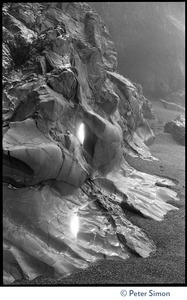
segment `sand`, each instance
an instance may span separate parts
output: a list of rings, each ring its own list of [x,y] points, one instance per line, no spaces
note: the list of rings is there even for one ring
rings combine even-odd
[[[177,184],[175,188],[180,198],[180,201],[172,203],[180,209],[177,211],[172,211],[167,214],[162,222],[158,222],[144,218],[131,212],[127,212],[127,216],[131,222],[138,226],[147,232],[149,236],[155,243],[157,247],[157,251],[148,258],[144,259],[133,255],[131,258],[124,261],[120,260],[104,260],[99,262],[95,265],[91,266],[85,271],[81,271],[66,278],[58,280],[45,277],[37,278],[31,282],[24,280],[13,283],[21,285],[119,285],[146,285],[150,284],[171,285],[175,284],[179,285],[185,283],[185,202],[184,198],[185,188],[185,180],[184,176],[185,168],[185,147],[180,145],[174,141],[170,134],[163,132],[163,126],[167,121],[175,118],[180,113],[164,109],[158,101],[152,102],[157,120],[148,121],[153,129],[155,134],[155,143],[149,147],[153,156],[157,157],[160,161],[155,161],[149,162],[134,158],[129,160],[130,164],[140,171],[165,177],[172,178]]]

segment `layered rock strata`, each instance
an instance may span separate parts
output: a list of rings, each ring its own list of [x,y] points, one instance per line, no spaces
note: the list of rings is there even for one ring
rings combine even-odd
[[[143,97],[137,86],[116,72],[117,56],[114,45],[104,24],[94,10],[84,3],[6,3],[3,8],[3,159],[4,217],[3,221],[4,243],[4,283],[8,284],[19,278],[32,279],[43,274],[54,276],[66,276],[77,270],[85,268],[99,259],[117,257],[125,260],[133,252],[145,258],[156,250],[155,244],[141,229],[131,223],[125,216],[125,209],[137,211],[147,217],[160,221],[167,212],[176,208],[165,201],[177,199],[176,193],[167,188],[174,184],[167,180],[136,171],[125,162],[125,154],[147,159],[154,159],[146,146],[154,141],[154,135],[143,115],[142,107]]]

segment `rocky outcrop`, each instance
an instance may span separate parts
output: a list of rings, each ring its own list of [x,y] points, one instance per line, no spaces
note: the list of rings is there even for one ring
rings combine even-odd
[[[158,96],[164,98],[173,92],[176,92],[184,88],[185,68],[185,11],[184,2],[120,2],[91,2],[90,5],[96,9],[98,13],[102,16],[109,30],[116,45],[118,54],[118,69],[120,73],[141,84],[147,95]]]
[[[125,216],[125,209],[132,209],[150,218],[161,221],[167,212],[176,208],[164,201],[177,199],[176,193],[167,188],[174,183],[154,176],[138,172],[125,163],[125,153],[145,159],[153,159],[147,145],[154,141],[154,135],[143,115],[143,107],[144,99],[140,87],[122,76],[116,71],[117,63],[115,47],[103,22],[93,9],[88,4],[81,3],[4,3],[3,12],[3,156],[4,219],[3,223],[4,241],[4,283],[8,284],[22,277],[32,279],[43,274],[66,276],[104,257],[120,257],[126,260],[133,252],[145,258],[156,250],[154,243],[143,230],[132,224]]]
[[[183,90],[179,90],[179,91],[169,94],[165,99],[166,101],[174,103],[183,107],[184,109],[185,107],[185,91]]]
[[[185,110],[182,106],[175,103],[166,101],[167,100],[160,99],[161,102],[164,108],[169,110],[178,111],[185,113]]]
[[[147,100],[143,101],[142,106],[143,117],[147,119],[154,119],[156,118],[154,114],[154,110],[151,103],[146,99]]]
[[[172,135],[173,139],[177,141],[180,144],[184,146],[185,146],[185,117],[181,115],[180,115],[174,120],[170,121],[165,124],[164,128],[164,132],[169,133]]]

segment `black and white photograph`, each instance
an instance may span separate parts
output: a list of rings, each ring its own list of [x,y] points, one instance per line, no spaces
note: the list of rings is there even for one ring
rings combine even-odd
[[[92,287],[91,294],[95,287],[118,287],[119,292],[99,298],[108,300],[119,299],[156,298],[179,299],[169,287],[186,287],[185,268],[185,2],[3,2],[2,7],[2,91],[3,201],[3,248],[2,252],[3,268],[2,286],[5,293],[7,287],[80,287]],[[71,299],[69,295],[60,299]]]

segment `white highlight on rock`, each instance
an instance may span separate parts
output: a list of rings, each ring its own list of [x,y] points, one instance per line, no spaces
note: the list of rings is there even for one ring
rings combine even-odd
[[[84,125],[85,124],[81,123],[78,129],[77,134],[78,139],[83,146],[84,138],[85,140],[85,134]]]
[[[79,231],[79,219],[77,215],[78,214],[74,214],[71,219],[70,228],[71,232],[76,239],[77,237],[77,235]]]

